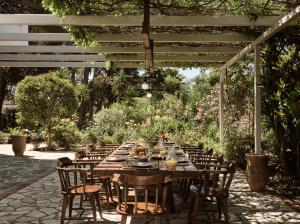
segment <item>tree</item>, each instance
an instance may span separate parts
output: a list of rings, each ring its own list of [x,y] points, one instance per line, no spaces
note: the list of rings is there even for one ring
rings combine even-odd
[[[54,73],[48,73],[38,76],[28,76],[18,83],[16,90],[15,99],[18,111],[19,121],[22,123],[31,123],[34,127],[41,126],[47,137],[48,143],[48,147],[51,147],[51,136],[55,120],[65,118],[70,118],[75,113],[78,106],[74,87],[70,81],[66,79],[57,77]]]
[[[280,158],[281,168],[284,175],[292,176],[296,176],[300,182],[300,136],[299,113],[300,97],[299,92],[300,80],[299,76],[300,68],[300,56],[299,52],[300,48],[299,39],[299,31],[295,33],[295,29],[285,29],[284,31],[279,33],[268,41],[264,50],[264,75],[262,78],[262,96],[263,102],[262,113],[266,116],[269,127],[274,130],[275,137],[274,154]]]
[[[7,97],[15,85],[24,78],[27,74],[35,75],[47,72],[51,69],[47,68],[15,68],[11,67],[13,68],[0,68],[0,108],[2,108],[4,100],[8,98]],[[4,122],[3,124],[2,115],[1,113],[0,120],[0,126],[1,130],[6,128]]]

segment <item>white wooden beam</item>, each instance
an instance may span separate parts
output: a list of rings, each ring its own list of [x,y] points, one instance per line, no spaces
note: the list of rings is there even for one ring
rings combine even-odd
[[[78,55],[70,54],[64,55],[66,54],[7,54],[0,54],[0,60],[3,61],[143,61],[145,57],[141,54],[137,55],[109,55],[105,56],[85,54]],[[223,62],[229,59],[231,56],[209,55],[202,56],[194,55],[155,55],[154,58],[155,61],[171,61],[194,62]]]
[[[106,67],[106,63],[104,62],[42,62],[38,61],[34,62],[26,62],[12,61],[14,62],[8,61],[0,61],[0,67]]]
[[[104,62],[49,62],[33,61],[29,62],[11,61],[0,61],[0,67],[106,67],[106,63]],[[191,62],[188,66],[184,63],[161,62],[160,62],[158,62],[157,64],[156,62],[156,67],[180,67],[185,68],[183,67],[189,67],[193,64],[193,67],[200,67],[199,63],[195,62]],[[143,61],[139,61],[141,62],[127,62],[121,63],[119,62],[114,65],[115,66],[119,68],[144,68],[145,66]],[[204,64],[207,65],[217,67],[219,67],[223,64],[215,63],[208,63]]]
[[[53,55],[45,54],[0,54],[0,60],[3,61],[106,61],[105,57],[100,55],[80,54],[77,55],[71,54],[66,55],[62,54]]]
[[[171,55],[173,56],[167,55],[154,55],[154,60],[157,61],[174,61],[193,62],[223,62],[227,60],[231,56],[220,56],[208,55],[204,56],[192,55]],[[109,56],[109,55],[105,58],[109,61],[143,61],[145,56],[141,55],[136,56],[134,55],[117,55]]]
[[[254,48],[255,56],[255,67],[254,86],[254,97],[255,111],[254,118],[255,122],[254,126],[255,132],[255,153],[260,153],[261,151],[261,85],[260,80],[262,67],[261,66],[261,56],[260,47],[258,43]]]
[[[161,62],[156,62],[155,65],[156,68],[161,67],[176,67],[180,68],[193,67],[201,67],[202,65],[201,65],[202,63],[196,62],[189,62],[188,65],[186,63],[178,62],[170,62],[165,61]],[[121,68],[145,68],[145,65],[143,61],[137,62],[129,62],[125,61],[127,62],[115,62],[114,66]],[[222,64],[221,63],[211,62],[209,63],[203,63],[203,64],[203,66],[218,67],[216,68],[221,67]]]
[[[40,25],[44,26],[55,25],[64,25],[87,26],[142,26],[142,16],[67,16],[60,18],[58,16],[50,14],[0,14],[0,24],[17,25]],[[281,18],[278,16],[265,16],[254,19],[250,16],[151,16],[150,21],[151,26],[225,26],[271,26]],[[296,20],[293,24],[294,25],[298,24]]]
[[[40,45],[36,46],[0,46],[0,52],[11,53],[144,53],[144,48],[140,47],[116,47],[112,46],[108,47],[103,46],[96,48],[85,47],[73,46],[60,46],[54,45],[56,46],[46,45]],[[237,53],[241,48],[226,46],[212,46],[186,47],[188,46],[180,47],[170,47],[164,46],[166,47],[154,47],[154,53],[197,53],[213,54],[218,53],[228,54]]]
[[[285,15],[280,19],[271,27],[269,28],[262,34],[250,44],[243,49],[239,52],[222,66],[222,69],[227,68],[233,64],[237,61],[246,53],[250,51],[254,48],[254,46],[263,42],[270,38],[278,32],[285,28],[286,27],[290,24],[297,18],[299,17],[300,13],[300,5],[298,5],[298,6]]]
[[[36,41],[63,42],[67,42],[71,41],[71,35],[68,33],[3,33],[1,34],[0,35],[0,41]]]
[[[252,42],[255,38],[249,35],[243,34],[231,33],[233,34],[153,34],[149,37],[156,42],[167,42],[171,43],[178,42],[182,43],[184,42],[199,43],[203,42],[210,43],[223,43],[246,42]],[[3,34],[0,34],[0,41],[40,41],[71,42],[71,35],[68,33],[7,33]],[[93,39],[97,42],[143,42],[142,35],[136,34],[99,34]]]

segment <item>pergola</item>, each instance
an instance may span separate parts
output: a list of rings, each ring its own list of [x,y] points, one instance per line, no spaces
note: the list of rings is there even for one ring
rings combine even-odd
[[[116,67],[125,68],[145,68],[145,60],[150,71],[157,67],[184,67],[215,66],[220,69],[220,112],[219,116],[220,144],[223,148],[224,134],[224,79],[228,68],[241,58],[244,54],[253,50],[255,54],[255,77],[254,81],[255,95],[255,152],[259,153],[261,149],[261,98],[260,79],[261,73],[260,44],[287,26],[297,26],[300,9],[300,5],[282,16],[265,16],[254,19],[248,16],[150,16],[149,7],[144,7],[144,16],[66,16],[61,18],[51,14],[0,14],[0,63],[0,67],[106,67],[106,61],[113,61]],[[76,46],[70,33],[28,33],[28,26],[63,26],[67,25],[81,27],[132,27],[141,29],[142,33],[102,33],[95,36],[94,41],[102,45],[97,47],[90,47]],[[210,27],[220,28],[220,32],[182,33],[173,32],[155,33],[150,32],[152,27],[168,27],[175,30],[183,26],[195,29],[199,28],[203,30]],[[225,29],[236,28],[262,28],[264,32],[252,35],[246,32],[229,32]],[[1,32],[2,25],[7,26],[25,26],[25,32]],[[25,45],[10,44],[15,41],[25,43]],[[3,41],[14,41],[7,45],[2,45]],[[145,0],[145,5],[149,4],[149,1]]]

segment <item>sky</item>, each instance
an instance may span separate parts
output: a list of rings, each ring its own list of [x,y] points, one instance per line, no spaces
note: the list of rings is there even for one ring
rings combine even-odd
[[[181,74],[187,78],[187,79],[191,79],[198,75],[199,75],[200,72],[198,68],[193,68],[189,69],[178,69],[179,73],[180,74]]]

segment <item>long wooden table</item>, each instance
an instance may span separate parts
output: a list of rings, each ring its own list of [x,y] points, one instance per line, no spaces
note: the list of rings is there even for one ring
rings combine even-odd
[[[136,175],[136,176],[140,175],[144,176],[149,175],[153,175],[162,174],[171,177],[172,179],[181,178],[185,178],[187,179],[195,177],[197,175],[198,171],[192,162],[186,157],[187,163],[178,163],[174,170],[166,168],[164,164],[164,160],[152,160],[152,162],[157,164],[155,168],[145,168],[141,169],[141,168],[128,167],[124,166],[124,162],[110,162],[106,161],[106,159],[101,162],[94,168],[93,173],[96,175],[108,176],[112,176],[115,174],[121,174]],[[172,189],[172,185],[170,184],[168,192],[169,211],[172,213],[176,213],[174,202],[173,194]],[[109,156],[114,156],[118,148]],[[183,152],[182,150],[182,156],[185,156]]]
[[[164,160],[155,160],[151,159],[151,162],[158,164],[157,168],[145,168],[125,167],[124,165],[124,161],[120,162],[109,162],[105,160],[104,160],[97,165],[93,170],[95,174],[107,176],[115,174],[119,174],[140,175],[152,175],[161,174],[175,178],[191,178],[197,175],[198,171],[197,169],[190,160],[186,157],[187,163],[177,163],[177,165],[175,169],[174,170],[166,168],[164,164]],[[116,150],[109,156],[113,156],[114,154],[117,150]]]

